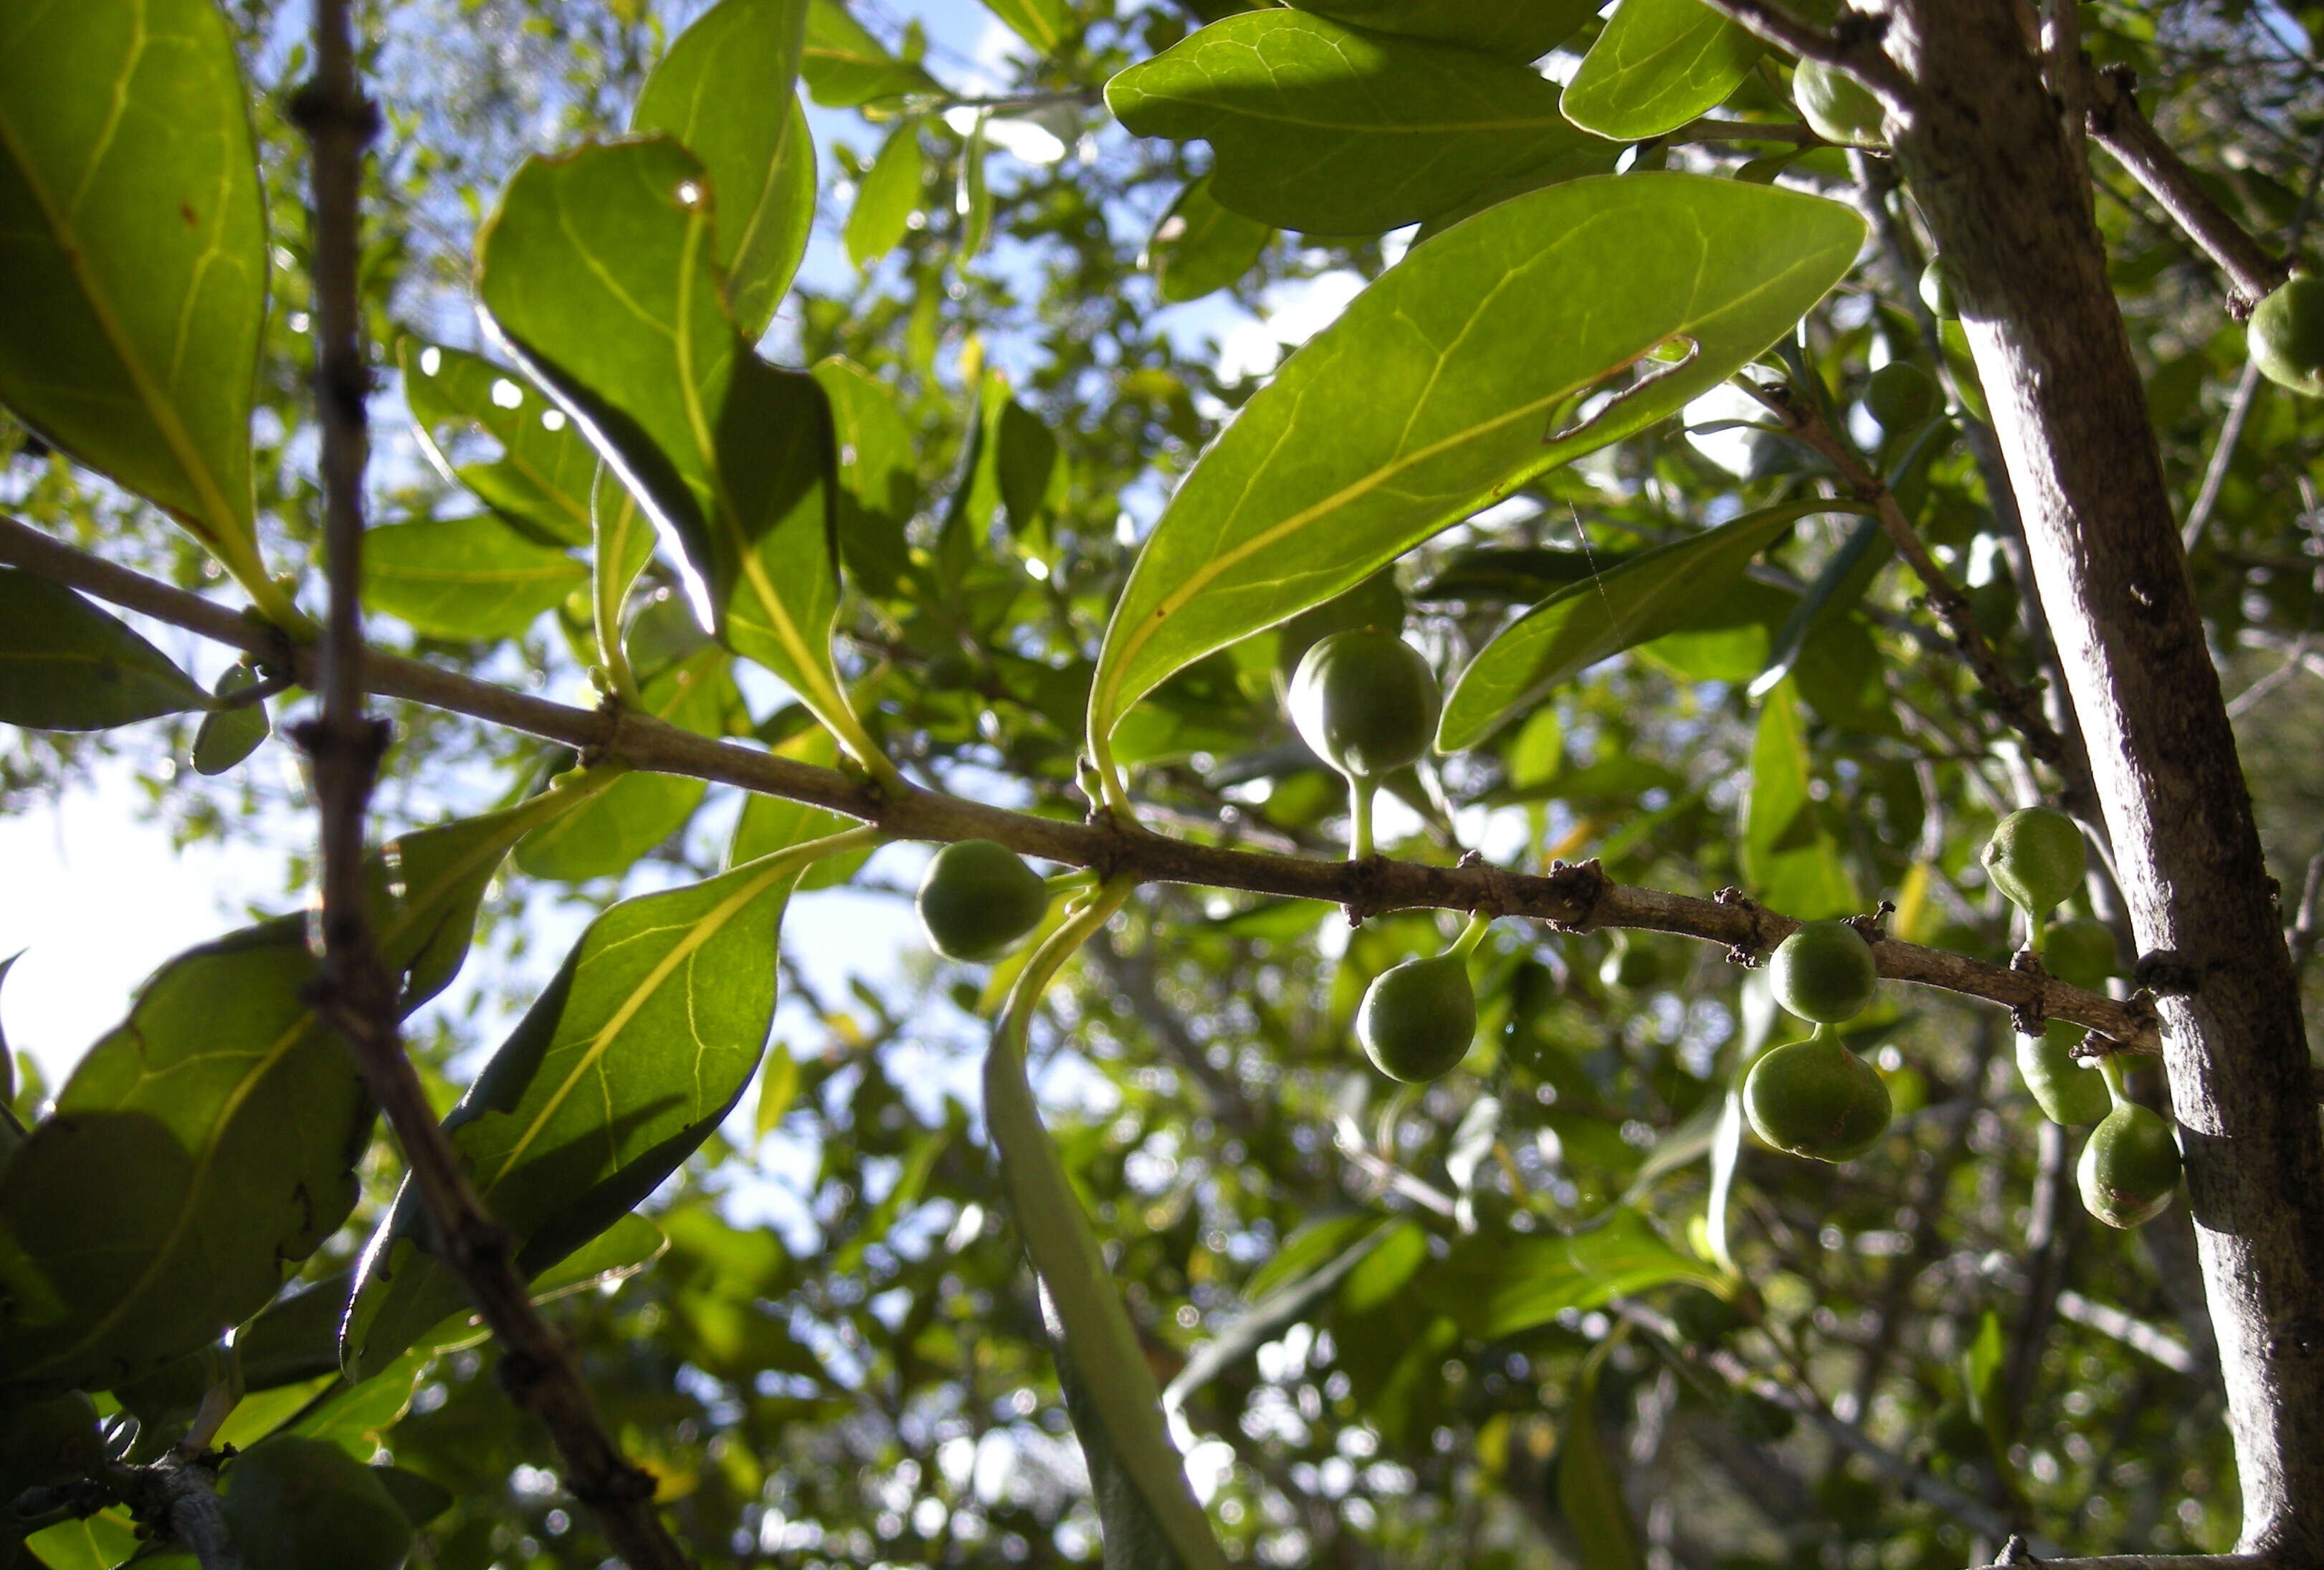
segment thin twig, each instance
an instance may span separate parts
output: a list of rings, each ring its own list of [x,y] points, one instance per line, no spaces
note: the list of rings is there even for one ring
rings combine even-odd
[[[1593,862],[1554,864],[1546,874],[1524,874],[1475,861],[1450,868],[1379,857],[1359,862],[1231,848],[1148,834],[1102,817],[1085,823],[1003,808],[908,786],[899,791],[734,743],[702,736],[639,713],[576,708],[375,651],[365,668],[372,692],[484,719],[649,771],[719,782],[830,809],[877,827],[890,838],[945,842],[990,837],[1026,855],[1139,879],[1330,902],[1364,916],[1412,908],[1480,911],[1541,921],[1564,929],[1645,928],[1719,943],[1738,959],[1766,955],[1798,922],[1729,890],[1711,899],[1617,884]],[[311,681],[315,653],[219,605],[62,544],[17,522],[0,516],[0,560],[294,669],[302,685]],[[1985,999],[2024,1016],[2079,1022],[2134,1052],[2160,1052],[2157,1020],[2152,1006],[2086,991],[2050,976],[1883,937],[1873,947],[1882,975]]]
[[[1706,0],[1706,4],[1758,37],[1801,58],[1848,71],[1895,111],[1908,109],[1912,87],[1900,68],[1881,51],[1877,42],[1887,19],[1843,9],[1840,23],[1827,32],[1767,0]]]
[[[311,758],[321,833],[323,957],[316,1005],[350,1048],[362,1077],[394,1131],[433,1227],[435,1250],[461,1280],[503,1347],[500,1377],[512,1396],[544,1418],[564,1460],[570,1492],[598,1512],[610,1544],[637,1570],[679,1570],[688,1560],[653,1513],[654,1480],[624,1460],[595,1415],[573,1352],[540,1318],[514,1265],[511,1240],[487,1215],[468,1184],[401,1040],[398,986],[381,960],[369,924],[364,840],[369,797],[388,738],[385,724],[366,714],[372,660],[364,642],[360,604],[369,375],[364,355],[359,277],[361,182],[365,150],[378,129],[377,109],[362,96],[349,0],[316,0],[314,78],[296,95],[291,112],[312,146],[315,322],[329,606],[319,654],[294,664],[300,679],[321,695],[321,713],[292,733]]]
[[[1815,1426],[1838,1445],[1858,1456],[1898,1484],[1908,1494],[1941,1510],[1971,1530],[1998,1540],[2013,1535],[2009,1522],[1993,1509],[1948,1482],[1929,1473],[1875,1441],[1856,1426],[1832,1414],[1810,1388],[1763,1374],[1730,1351],[1692,1344],[1668,1317],[1642,1304],[1618,1297],[1607,1306],[1617,1317],[1655,1336],[1684,1367],[1708,1370],[1733,1388],[1752,1392]],[[2044,1543],[2044,1552],[2059,1552]]]
[[[1885,484],[1845,444],[1816,411],[1784,385],[1763,386],[1746,377],[1741,383],[1784,422],[1790,433],[1821,456],[1859,498],[1869,503],[1897,550],[1923,583],[1930,605],[1998,711],[2039,758],[2075,787],[2069,749],[2044,716],[2039,695],[2009,672],[1978,627],[1969,598],[1944,574]],[[2086,816],[2095,803],[2082,802],[2076,808]]]
[[[2289,273],[2286,265],[2228,215],[2200,184],[2194,171],[2163,138],[2135,105],[2135,74],[2119,65],[2093,74],[2088,83],[2089,131],[2227,275],[2244,314],[2282,283]]]
[[[1731,142],[1768,142],[1806,146],[1820,145],[1823,140],[1806,124],[1795,122],[1751,122],[1704,116],[1681,126],[1654,140],[1668,144]]]
[[[2216,509],[2246,425],[2261,390],[2262,377],[2256,361],[2246,360],[2198,494],[2181,530],[2182,544],[2190,553],[2202,537]],[[2319,137],[2311,156],[2301,202],[2285,233],[2282,246],[2285,256],[2295,255],[2316,207],[2320,179],[2324,179],[2324,137]]]

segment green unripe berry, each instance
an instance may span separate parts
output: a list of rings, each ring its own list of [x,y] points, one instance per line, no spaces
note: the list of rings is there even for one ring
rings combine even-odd
[[[945,845],[932,858],[918,891],[916,903],[919,920],[933,947],[946,958],[980,963],[1000,957],[1038,925],[1048,906],[1046,882],[1010,850],[990,840],[969,840]]]
[[[2119,1103],[2091,1133],[2077,1166],[2078,1183],[2086,1210],[2095,1218],[2116,1228],[2135,1228],[2153,1218],[2168,1206],[2181,1175],[2181,1160],[2170,1122],[2153,1111],[2131,1102]]]
[[[1839,1023],[1857,1016],[1869,1005],[1877,993],[1877,967],[1868,942],[1852,924],[1838,920],[1805,922],[1775,947],[1769,963],[1769,983],[1776,1002],[1794,1014],[1819,1024]]]
[[[1873,94],[1844,72],[1815,61],[1802,60],[1793,75],[1793,96],[1796,106],[1812,129],[1826,141],[1843,145],[1878,149],[1886,147],[1882,105]]]
[[[1942,406],[1942,396],[1934,381],[1918,367],[1907,362],[1896,361],[1882,366],[1871,375],[1865,397],[1866,405],[1885,431],[1892,435],[1917,429],[1927,422]]]
[[[1932,315],[1941,320],[1954,320],[1959,319],[1958,288],[1950,264],[1940,255],[1929,263],[1919,280],[1918,290],[1922,300]]]
[[[2072,1048],[2085,1035],[2083,1028],[2061,1021],[2051,1023],[2041,1036],[2017,1036],[2015,1050],[2016,1065],[2027,1089],[2050,1122],[2070,1126],[2094,1123],[2107,1117],[2112,1104],[2102,1073],[2073,1057]]]
[[[1277,668],[1287,683],[1308,650],[1323,638],[1340,632],[1365,630],[1392,633],[1400,633],[1406,621],[1406,606],[1391,569],[1384,569],[1361,581],[1356,586],[1284,622],[1278,631]]]
[[[326,1440],[279,1434],[263,1439],[229,1463],[222,1477],[221,1503],[228,1532],[249,1570],[395,1570],[410,1552],[413,1528],[373,1469],[358,1462],[338,1445]]]
[[[2070,984],[2092,992],[2102,990],[2109,978],[2118,974],[2117,949],[2114,933],[2104,924],[2084,917],[2053,924],[2047,929],[2040,955],[2046,971]]]
[[[1872,1149],[1886,1131],[1893,1109],[1887,1087],[1880,1076],[1835,1037],[1821,1034],[1812,1039],[1776,1047],[1760,1057],[1746,1078],[1742,1104],[1752,1127],[1768,1144],[1794,1154],[1836,1163],[1850,1159]]]
[[[2247,325],[2248,353],[2261,373],[2282,386],[2310,397],[2324,396],[2324,279],[2296,276],[2266,296],[2254,310]]]
[[[1407,960],[1381,974],[1370,984],[1360,1007],[1356,1025],[1359,1039],[1370,1060],[1387,1076],[1406,1083],[1421,1083],[1442,1076],[1464,1058],[1476,1035],[1476,1004],[1464,956],[1453,954]]]
[[[1997,888],[2030,918],[2044,916],[2082,884],[2087,856],[2080,830],[2070,816],[2052,808],[2036,807],[2013,811],[1999,822],[1980,857]]]
[[[1391,633],[1358,630],[1336,633],[1318,641],[1302,658],[1289,688],[1289,709],[1301,737],[1326,763],[1353,780],[1372,780],[1417,762],[1434,739],[1442,699],[1434,672],[1419,651]]]

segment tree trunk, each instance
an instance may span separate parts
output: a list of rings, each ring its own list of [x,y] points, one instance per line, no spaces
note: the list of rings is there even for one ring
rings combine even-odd
[[[2324,1561],[2324,1158],[2296,985],[2236,752],[2170,506],[2140,380],[2114,296],[2081,164],[2011,0],[1897,0],[1884,46],[1915,86],[1913,114],[1891,129],[1908,186],[1958,277],[1964,325],[2026,525],[2035,575],[2081,720],[2140,949],[2176,960],[2160,970],[2186,990],[2163,999],[2168,1073],[2241,1474],[2244,1547]]]

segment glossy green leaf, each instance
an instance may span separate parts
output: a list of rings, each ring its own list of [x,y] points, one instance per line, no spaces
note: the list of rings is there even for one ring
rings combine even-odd
[[[762,1140],[779,1129],[797,1098],[802,1076],[798,1061],[785,1043],[779,1040],[770,1047],[762,1064],[753,1122],[754,1137]]]
[[[403,389],[423,451],[447,480],[462,485],[495,510],[539,531],[549,540],[576,546],[589,541],[589,496],[599,458],[566,413],[515,373],[474,354],[406,338],[398,346]],[[480,432],[497,444],[503,456],[491,461],[454,465],[449,433]]]
[[[816,207],[816,155],[808,124],[792,89],[804,44],[808,0],[720,0],[678,35],[646,81],[632,120],[634,133],[669,134],[691,152],[707,171],[715,212],[715,254],[731,313],[744,339],[755,343],[770,323],[805,252]]]
[[[1599,660],[1692,623],[1731,590],[1751,559],[1787,531],[1801,518],[1816,513],[1856,510],[1856,503],[1817,500],[1762,509],[1697,535],[1628,556],[1609,569],[1561,589],[1506,628],[1472,660],[1446,698],[1436,744],[1445,753],[1467,750]]]
[[[1564,89],[1560,106],[1568,118],[1585,130],[1620,141],[1642,140],[1674,130],[1720,105],[1744,81],[1765,51],[1759,38],[1698,0],[1623,0]]]
[[[1276,9],[1240,14],[1213,23],[1163,53],[1117,74],[1105,88],[1108,106],[1138,135],[1207,140],[1213,150],[1211,193],[1221,205],[1256,221],[1325,236],[1373,234],[1430,217],[1497,180],[1586,146],[1590,141],[1557,111],[1557,88],[1526,67],[1446,44],[1362,31],[1308,12]]]
[[[39,1556],[39,1563],[51,1570],[110,1570],[125,1563],[145,1543],[125,1508],[116,1507],[84,1519],[51,1527],[24,1539],[25,1547]]]
[[[842,234],[850,260],[859,268],[869,268],[901,243],[923,196],[926,165],[918,121],[908,118],[899,123],[857,184],[854,200]]]
[[[905,531],[919,500],[916,450],[912,430],[896,407],[894,394],[869,371],[835,356],[819,363],[812,372],[831,404],[838,457],[837,539],[840,556],[863,592],[879,597],[894,594],[911,568]]]
[[[1715,1270],[1673,1249],[1638,1212],[1622,1209],[1603,1225],[1566,1237],[1479,1232],[1456,1242],[1449,1257],[1421,1270],[1416,1288],[1421,1302],[1452,1316],[1470,1334],[1492,1339],[1550,1322],[1567,1310],[1596,1308],[1614,1298],[1684,1281],[1716,1287],[1721,1282]]]
[[[542,1271],[611,1226],[642,1199],[715,1130],[752,1077],[772,1019],[779,922],[798,866],[780,856],[698,883],[620,903],[593,922],[549,985],[445,1122],[479,1196],[497,1222],[519,1240],[518,1265],[529,1277]],[[419,1336],[465,1305],[458,1281],[427,1252],[417,1200],[407,1189],[368,1247],[343,1340],[344,1363],[358,1380],[385,1367]]]
[[[770,669],[859,753],[869,751],[835,677],[828,643],[839,589],[831,541],[834,454],[828,402],[812,376],[777,369],[756,358],[722,305],[711,261],[711,214],[702,167],[675,142],[654,139],[583,148],[565,156],[527,161],[480,242],[480,296],[496,328],[639,497],[683,570],[696,613],[738,652]]]
[[[108,728],[168,714],[207,707],[210,698],[162,652],[115,617],[61,585],[26,571],[0,566],[0,722],[34,729],[87,731]]]
[[[1609,1458],[1596,1415],[1598,1374],[1603,1360],[1592,1356],[1574,1387],[1560,1429],[1555,1490],[1557,1510],[1572,1534],[1582,1570],[1646,1570],[1646,1561],[1623,1496],[1619,1478]]]
[[[1784,680],[1766,695],[1751,755],[1751,780],[1744,810],[1741,864],[1750,893],[1774,908],[1801,919],[1836,919],[1860,910],[1855,882],[1834,831],[1831,809],[1813,797],[1811,759],[1791,680]]]
[[[600,466],[593,489],[591,513],[593,535],[590,565],[595,624],[609,639],[621,640],[626,631],[623,613],[636,582],[654,552],[655,536],[651,522],[610,466]]]
[[[1502,0],[1484,5],[1476,0],[1301,0],[1300,9],[1320,13],[1370,30],[1429,39],[1469,48],[1519,62],[1534,62],[1565,40],[1595,13],[1591,0]]]
[[[1165,1428],[1160,1394],[1091,1225],[1043,1122],[1026,1073],[1021,1030],[1011,1033],[1005,1022],[996,1030],[984,1068],[985,1114],[1011,1217],[1035,1269],[1066,1407],[1089,1464],[1110,1562],[1145,1570],[1223,1570],[1223,1558],[1207,1520],[1187,1488],[1184,1466]]]
[[[1270,226],[1226,209],[1211,197],[1207,175],[1187,185],[1155,228],[1141,263],[1155,275],[1162,300],[1173,302],[1189,301],[1233,284],[1254,266],[1276,231]]]
[[[567,882],[617,875],[683,828],[707,790],[705,780],[681,776],[636,771],[625,773],[584,806],[536,831],[515,847],[516,866],[532,876]],[[726,654],[715,649],[706,649],[647,681],[642,692],[644,712],[698,734],[719,735],[738,702]]]
[[[494,514],[376,526],[365,533],[363,596],[371,609],[399,617],[422,634],[447,639],[485,640],[519,636],[544,612],[561,603],[588,578],[589,568],[564,550],[530,540]]]
[[[1202,457],[1147,540],[1108,626],[1089,713],[1094,756],[1130,704],[1193,660],[1348,589],[1399,554],[1556,465],[1660,420],[1746,364],[1795,322],[1852,263],[1865,230],[1854,211],[1818,197],[1687,175],[1651,173],[1565,183],[1501,204],[1408,254],[1289,360]],[[1693,346],[1682,363],[1663,365],[1646,357],[1681,340]],[[1618,393],[1601,384],[1643,362],[1654,368]]]
[[[942,86],[917,65],[898,60],[853,18],[841,0],[811,0],[799,70],[816,104],[844,109],[909,93],[938,93]]]
[[[142,990],[126,1021],[91,1048],[58,1094],[57,1105],[0,1176],[0,1273],[30,1272],[6,1284],[12,1308],[0,1314],[0,1369],[7,1379],[102,1389],[214,1340],[273,1297],[285,1262],[306,1258],[348,1214],[371,1117],[343,1044],[316,1023],[306,999],[314,971],[302,916],[251,927],[171,959]],[[530,827],[586,799],[583,783],[512,809],[402,836],[371,862],[374,924],[382,957],[404,981],[404,1007],[415,1007],[447,984],[466,953],[478,902],[510,845]],[[23,1305],[46,1299],[51,1311],[26,1315]]]
[[[1073,11],[1066,0],[982,0],[986,8],[1043,57],[1054,53],[1073,31]]]
[[[244,582],[258,574],[249,431],[267,283],[265,238],[254,143],[232,34],[214,0],[158,0],[92,7],[51,2],[11,5],[0,21],[0,398],[65,451],[164,508],[203,539]]]
[[[208,778],[223,774],[247,759],[272,734],[267,710],[263,699],[232,706],[220,706],[203,716],[189,753],[196,771]],[[237,662],[223,673],[215,686],[214,697],[223,698],[257,685],[258,674],[246,662]]]

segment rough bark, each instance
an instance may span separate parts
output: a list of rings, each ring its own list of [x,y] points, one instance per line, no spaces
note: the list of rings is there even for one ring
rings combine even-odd
[[[2165,998],[2166,1061],[2242,1476],[2245,1548],[2310,1563],[2324,1557],[2324,1168],[2297,991],[2219,685],[2208,650],[2125,328],[2113,296],[2076,149],[2007,0],[1897,0],[1884,47],[1914,86],[1893,126],[1899,165],[1958,280],[1967,332],[2025,522],[2035,572],[2087,739],[2137,940],[2178,994]]]

